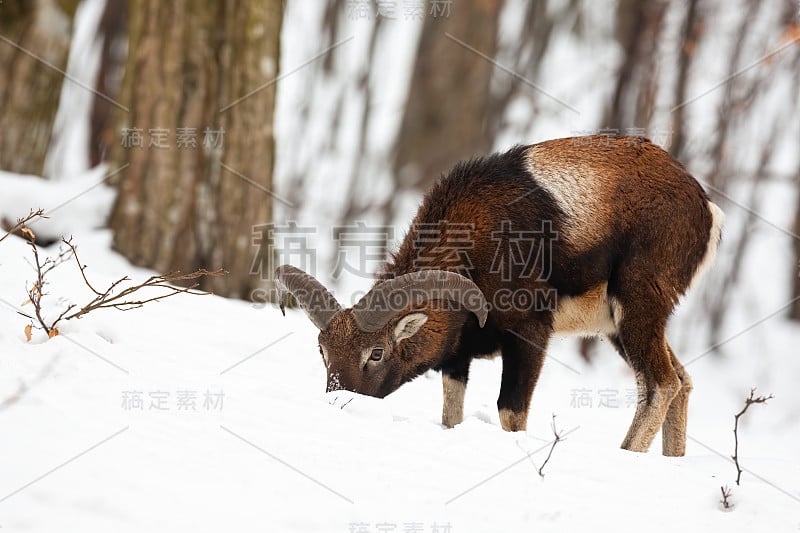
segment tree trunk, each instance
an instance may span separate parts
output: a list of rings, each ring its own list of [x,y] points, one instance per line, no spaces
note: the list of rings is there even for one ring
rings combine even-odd
[[[791,296],[795,298],[789,311],[789,317],[793,320],[800,321],[800,239],[794,238],[793,241],[794,256],[795,260],[790,270],[792,278],[791,285],[792,292]],[[795,217],[792,229],[795,235],[800,235],[800,194],[798,194],[797,203],[795,213]],[[798,169],[797,175],[798,183],[800,183],[800,169]]]
[[[27,174],[42,175],[60,96],[64,70],[67,62],[73,17],[79,0],[5,0],[0,5],[0,102],[0,169]]]
[[[613,96],[604,116],[602,127],[617,130],[621,133],[638,128],[648,128],[653,114],[658,83],[654,58],[663,31],[668,3],[661,0],[653,2],[641,2],[634,0],[623,0],[618,4],[616,15],[617,27],[616,36],[625,53],[619,69]]]
[[[97,92],[115,99],[119,94],[120,83],[125,64],[124,44],[127,38],[127,20],[128,2],[124,0],[107,0],[98,29],[98,37],[102,42],[96,86]],[[97,97],[93,99],[90,118],[89,153],[89,166],[93,167],[105,161],[112,144],[117,140],[111,118],[114,107],[106,98]]]
[[[129,55],[121,93],[122,103],[130,108],[130,113],[118,113],[119,139],[112,148],[111,169],[125,167],[118,184],[119,192],[110,223],[114,232],[114,247],[136,264],[160,271],[223,267],[229,275],[206,280],[202,288],[227,296],[245,298],[266,285],[268,272],[252,272],[257,251],[252,247],[254,226],[271,222],[271,189],[274,155],[273,121],[282,11],[282,0],[210,2],[144,0],[129,5]]]
[[[498,21],[503,2],[499,0],[484,0],[476,2],[458,2],[453,5],[452,15],[448,17],[426,16],[419,45],[406,107],[397,143],[395,170],[401,188],[416,188],[423,191],[444,171],[460,160],[488,152],[493,144],[489,113],[491,106],[490,82],[496,66],[477,52],[493,59],[497,48]]]

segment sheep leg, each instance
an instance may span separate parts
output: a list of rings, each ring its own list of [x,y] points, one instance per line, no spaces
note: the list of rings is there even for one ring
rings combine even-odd
[[[532,395],[542,367],[549,334],[543,327],[530,327],[519,332],[507,331],[501,343],[503,368],[500,392],[497,404],[502,427],[507,431],[525,431],[527,424],[528,412]]]
[[[676,357],[670,346],[666,343],[666,348],[670,355],[672,365],[681,383],[680,389],[669,405],[664,423],[662,425],[662,453],[666,456],[683,456],[685,452],[688,405],[689,395],[693,388],[692,381],[689,375]]]
[[[671,361],[670,353],[667,349],[664,333],[664,320],[656,320],[649,323],[638,320],[624,320],[620,326],[620,339],[629,363],[635,372],[638,386],[638,401],[634,418],[621,447],[630,451],[643,452],[647,451],[660,427],[664,423],[670,404],[681,388],[681,383]]]
[[[443,398],[442,423],[446,427],[451,428],[463,421],[463,406],[471,359],[467,358],[463,358],[457,362],[442,369]]]

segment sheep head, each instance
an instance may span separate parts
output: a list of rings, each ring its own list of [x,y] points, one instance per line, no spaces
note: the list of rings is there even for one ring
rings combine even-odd
[[[456,273],[439,270],[425,270],[411,273],[378,283],[352,308],[343,309],[330,292],[316,279],[295,267],[284,265],[277,269],[275,277],[282,311],[287,296],[290,292],[320,332],[318,338],[320,352],[327,370],[327,391],[344,389],[371,396],[384,397],[426,370],[435,366],[458,339],[457,333],[472,312],[482,328],[488,316],[488,306],[482,291],[469,279]]]

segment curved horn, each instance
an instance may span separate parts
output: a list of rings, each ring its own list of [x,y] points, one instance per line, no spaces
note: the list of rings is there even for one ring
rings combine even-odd
[[[285,315],[285,306],[287,294],[291,293],[315,326],[321,330],[326,329],[332,317],[341,310],[341,306],[332,295],[317,279],[301,270],[290,265],[282,265],[275,270],[275,279],[278,292],[278,298],[281,311]]]
[[[457,273],[440,270],[424,270],[407,274],[379,283],[371,290],[353,307],[355,320],[359,328],[366,332],[378,331],[400,312],[409,307],[422,305],[429,300],[443,300],[458,303],[476,315],[482,328],[485,324],[488,314],[488,304],[480,288],[469,279]]]

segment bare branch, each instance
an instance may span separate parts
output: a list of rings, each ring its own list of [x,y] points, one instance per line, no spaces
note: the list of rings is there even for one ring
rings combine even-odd
[[[351,397],[348,401],[343,404],[340,408],[342,411],[351,401],[352,403],[353,398]]]
[[[63,319],[67,314],[70,311],[76,307],[76,305],[75,304],[71,304],[67,306],[67,307],[53,322],[49,328],[54,329],[57,323]]]
[[[70,248],[71,252],[77,263],[82,276],[85,283],[87,287],[98,296],[102,296],[102,294],[94,288],[88,280],[85,274],[85,270],[86,266],[81,264],[79,259],[77,255],[77,250],[75,246],[71,243],[71,237],[68,241],[62,238],[62,242]],[[127,276],[114,284],[109,290],[113,289],[115,285],[122,281],[127,280]]]
[[[27,237],[33,253],[34,261],[32,265],[36,273],[36,280],[31,287],[27,288],[28,302],[32,304],[34,309],[34,316],[18,313],[38,323],[37,329],[43,329],[50,337],[59,333],[55,326],[62,321],[77,318],[97,309],[112,308],[125,311],[141,307],[145,304],[183,293],[203,295],[208,293],[193,290],[200,285],[195,281],[205,276],[216,276],[226,274],[221,268],[214,271],[202,269],[186,274],[177,271],[151,276],[140,284],[128,286],[116,292],[121,284],[132,280],[126,275],[110,284],[104,291],[99,290],[91,283],[86,275],[86,265],[81,263],[77,253],[77,247],[72,243],[72,239],[62,239],[62,246],[56,256],[41,261],[33,232],[23,226],[23,234]],[[86,286],[94,293],[94,297],[76,310],[77,304],[70,304],[50,324],[43,318],[41,300],[47,293],[43,290],[47,283],[46,275],[58,266],[67,261],[70,257],[74,258]],[[164,293],[145,298],[136,298],[131,295],[144,288],[166,289]],[[189,281],[194,283],[186,287],[176,286],[172,284]]]
[[[43,214],[44,212],[42,208],[35,210],[31,209],[27,215],[23,217],[18,218],[15,224],[10,226],[2,237],[0,237],[0,243],[4,240],[10,235],[16,233],[26,226],[27,223],[34,219],[39,217],[44,218],[49,218]],[[4,226],[6,225],[4,220]]]
[[[35,236],[31,230],[25,231],[27,228],[23,227],[23,232],[28,239],[28,243],[32,250],[34,258],[34,265],[37,277],[33,285],[27,289],[28,301],[33,305],[36,319],[39,323],[42,329],[49,335],[52,328],[47,324],[42,316],[41,301],[45,283],[45,278],[42,265],[38,252],[38,248],[35,243]]]
[[[735,506],[730,500],[732,493],[726,484],[725,486],[720,487],[722,498],[720,502],[723,508],[727,510],[731,509]]]
[[[766,396],[755,396],[755,392],[756,388],[751,388],[749,397],[745,401],[744,407],[735,416],[735,422],[733,431],[735,439],[735,448],[732,457],[737,470],[736,484],[740,486],[741,475],[743,471],[739,463],[738,448],[739,443],[738,432],[738,428],[740,417],[742,417],[752,404],[766,404],[767,401],[773,398],[772,393],[765,397]]]
[[[59,265],[69,260],[73,252],[71,248],[62,244],[59,248],[58,254],[54,258],[48,257],[42,264],[43,271],[42,274],[44,276]],[[72,237],[67,241],[63,241],[66,242],[71,243]]]
[[[76,246],[72,244],[70,240],[63,239],[64,244],[69,247],[86,285],[95,295],[93,299],[76,311],[63,317],[66,320],[77,318],[97,309],[108,308],[113,308],[124,311],[138,308],[147,303],[160,300],[182,293],[203,295],[208,293],[197,291],[193,291],[200,283],[194,283],[186,287],[173,286],[173,283],[193,281],[206,276],[216,276],[226,274],[222,268],[212,271],[202,269],[183,275],[179,270],[149,277],[142,283],[124,288],[118,294],[113,294],[120,284],[131,280],[127,275],[115,281],[105,290],[101,292],[89,281],[85,273],[86,265],[82,264],[78,256]],[[167,289],[167,293],[143,299],[127,299],[134,293],[146,287]]]
[[[554,449],[557,444],[563,440],[562,436],[562,432],[557,431],[555,422],[556,416],[554,413],[552,416],[552,428],[554,436],[554,440],[547,456],[541,466],[538,470],[538,474],[543,478],[544,478],[543,470],[546,465],[550,459],[552,455]]]

